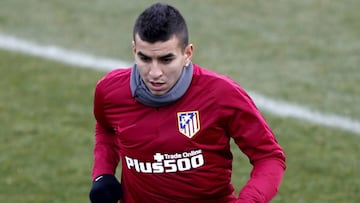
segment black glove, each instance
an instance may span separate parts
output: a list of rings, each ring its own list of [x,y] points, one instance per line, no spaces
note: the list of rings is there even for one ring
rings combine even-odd
[[[105,174],[96,178],[93,182],[91,190],[89,194],[90,199],[91,203],[117,203],[123,195],[121,185],[114,175],[106,174]]]

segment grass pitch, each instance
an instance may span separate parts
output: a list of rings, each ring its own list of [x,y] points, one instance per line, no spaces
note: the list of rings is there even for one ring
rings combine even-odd
[[[280,1],[275,2],[259,1],[221,1],[210,0],[189,2],[167,1],[176,5],[184,14],[189,24],[191,39],[196,48],[194,62],[232,77],[247,89],[258,92],[270,97],[287,100],[326,112],[344,115],[360,120],[360,96],[358,66],[360,62],[360,46],[358,38],[360,34],[359,14],[360,3],[356,0],[332,1],[328,0]],[[0,199],[5,202],[35,202],[39,203],[58,202],[88,202],[93,140],[92,96],[95,83],[105,73],[91,70],[87,70],[0,50],[0,171],[2,175],[0,182]],[[0,31],[47,44],[53,44],[90,53],[132,61],[130,45],[132,25],[138,13],[152,1],[99,1],[93,0],[66,1],[60,0],[42,1],[3,0],[0,7]],[[288,167],[279,194],[272,202],[314,202],[321,203],[336,202],[345,203],[360,202],[360,177],[358,173],[360,169],[360,136],[332,128],[328,128],[297,120],[275,117],[264,112],[280,143],[286,151]],[[250,168],[247,161],[233,145],[235,158],[233,180],[237,190],[246,182]]]

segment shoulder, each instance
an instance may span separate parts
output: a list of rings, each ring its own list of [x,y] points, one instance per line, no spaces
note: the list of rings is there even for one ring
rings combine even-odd
[[[211,91],[215,93],[223,94],[227,92],[231,92],[236,91],[244,92],[243,88],[236,82],[231,78],[230,77],[216,72],[202,67],[196,64],[194,66],[194,85],[199,86],[205,89],[206,90]]]
[[[238,83],[228,76],[221,74],[205,68],[203,68],[197,65],[194,65],[194,69],[193,84],[199,91],[205,92],[208,96],[213,98],[216,102],[218,104],[222,106],[243,106],[245,107],[249,105],[254,105],[252,99],[243,87],[241,87]]]
[[[114,86],[123,85],[129,81],[130,79],[131,69],[129,66],[128,68],[120,69],[115,69],[105,74],[97,83],[97,88],[106,88]]]
[[[120,69],[115,69],[105,74],[98,82],[99,83],[106,83],[111,82],[115,80],[121,80],[129,78],[131,72],[131,68],[129,67],[127,68],[123,68],[125,69],[119,68]]]

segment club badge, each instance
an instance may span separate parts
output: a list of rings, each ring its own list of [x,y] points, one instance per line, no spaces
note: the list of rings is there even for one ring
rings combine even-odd
[[[199,112],[197,111],[191,111],[187,112],[179,112],[177,113],[178,121],[178,126],[179,132],[188,137],[191,138],[200,130],[200,125]]]

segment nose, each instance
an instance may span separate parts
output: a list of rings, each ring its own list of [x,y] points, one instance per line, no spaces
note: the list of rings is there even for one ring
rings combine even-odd
[[[149,76],[151,76],[153,78],[158,78],[162,76],[162,74],[163,74],[161,69],[158,63],[156,62],[154,62],[150,64]]]

